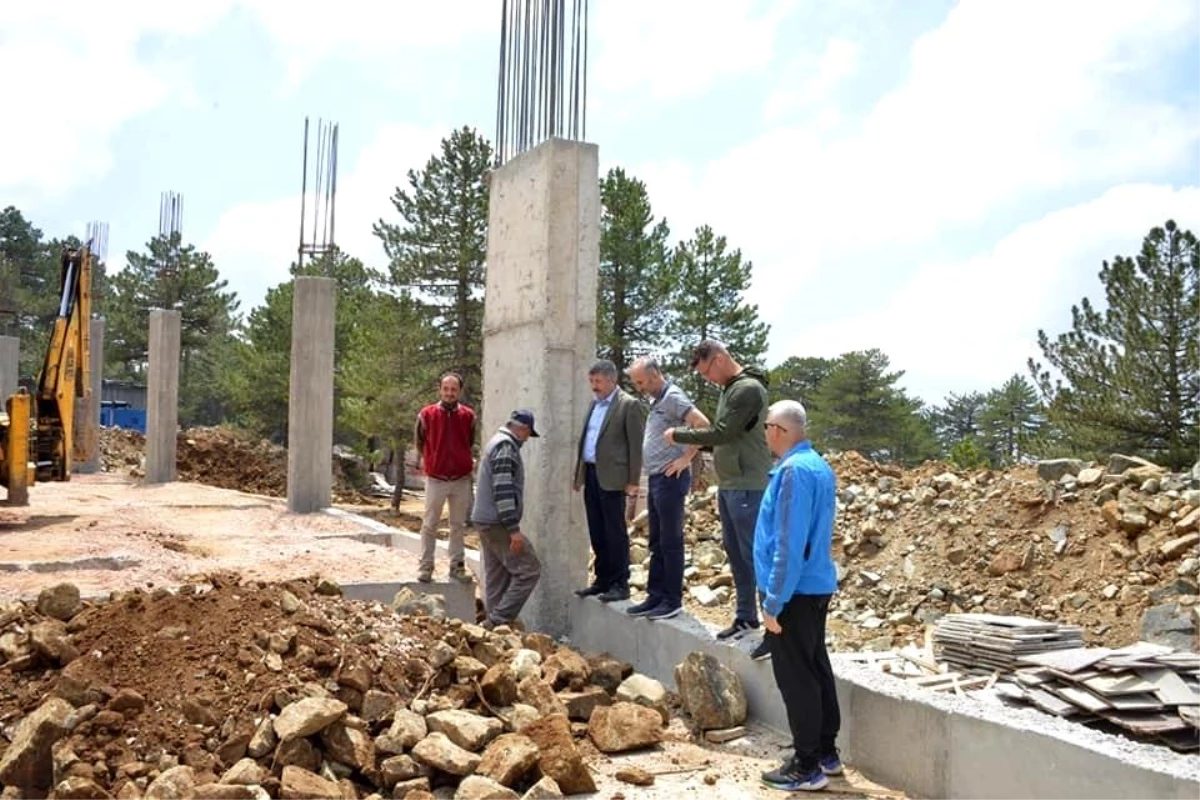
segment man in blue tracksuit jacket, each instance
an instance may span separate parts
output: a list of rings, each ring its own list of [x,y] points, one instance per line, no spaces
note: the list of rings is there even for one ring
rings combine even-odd
[[[826,618],[832,594],[837,590],[837,577],[831,549],[836,509],[836,481],[833,471],[808,441],[806,409],[796,400],[782,400],[770,406],[764,431],[769,449],[779,459],[762,500],[754,538],[755,571],[776,681],[787,711],[795,752],[780,768],[762,774],[763,783],[773,788],[789,791],[822,789],[828,784],[827,775],[842,773],[835,742],[841,724],[834,679],[825,643]]]

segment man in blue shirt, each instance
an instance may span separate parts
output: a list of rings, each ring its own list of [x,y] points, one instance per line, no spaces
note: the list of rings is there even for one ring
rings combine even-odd
[[[827,776],[843,772],[835,743],[841,723],[834,678],[825,642],[826,620],[832,594],[837,590],[837,574],[831,551],[836,508],[836,479],[829,465],[813,448],[808,438],[806,410],[797,400],[781,400],[770,407],[765,424],[767,447],[779,460],[772,474],[759,511],[754,540],[755,572],[776,681],[787,711],[795,753],[780,768],[762,774],[764,785],[786,791],[818,791],[828,784]]]

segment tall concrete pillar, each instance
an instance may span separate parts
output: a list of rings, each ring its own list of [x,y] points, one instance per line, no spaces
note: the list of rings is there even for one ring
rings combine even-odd
[[[296,513],[310,513],[332,505],[333,385],[336,283],[334,279],[318,277],[296,277],[294,291],[289,397],[287,498],[289,510]]]
[[[146,463],[145,482],[149,484],[171,482],[177,478],[177,448],[178,404],[181,346],[181,316],[179,311],[154,309],[150,311],[148,348],[149,356],[146,397],[147,401]]]
[[[16,392],[18,386],[19,370],[19,338],[10,336],[0,336],[0,407],[9,396]]]
[[[91,391],[86,401],[76,405],[75,435],[76,445],[76,459],[74,463],[74,471],[81,474],[100,472],[101,465],[99,443],[102,391],[102,376],[104,360],[104,341],[105,321],[102,317],[90,321],[90,358],[89,363],[91,382]]]
[[[582,503],[572,490],[576,437],[590,400],[586,371],[595,357],[600,205],[597,145],[552,139],[511,160],[491,175],[483,365],[485,439],[506,421],[514,407],[532,408],[541,438],[531,440],[522,448],[526,469],[524,532],[533,543],[543,564],[542,578],[522,615],[530,626],[553,635],[569,634],[572,592],[585,585],[589,546]]]

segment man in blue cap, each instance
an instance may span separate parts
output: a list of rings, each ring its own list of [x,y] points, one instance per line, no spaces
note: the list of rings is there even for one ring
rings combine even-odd
[[[486,444],[480,460],[472,519],[479,534],[484,574],[484,605],[489,626],[513,623],[540,579],[541,565],[532,544],[520,529],[524,506],[523,497],[525,476],[521,448],[530,437],[538,437],[532,410],[518,409],[512,413],[509,420]]]

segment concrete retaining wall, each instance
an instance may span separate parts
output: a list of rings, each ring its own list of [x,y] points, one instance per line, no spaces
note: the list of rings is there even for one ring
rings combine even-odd
[[[922,798],[986,798],[1005,797],[1064,798],[1120,798],[1135,797],[1194,798],[1200,795],[1200,759],[1105,734],[1037,711],[922,690],[873,669],[835,656],[834,663],[843,722],[839,742],[845,759],[871,779]],[[608,652],[635,665],[637,669],[673,687],[673,669],[690,651],[708,652],[741,676],[752,719],[780,730],[787,730],[785,710],[777,692],[770,660],[756,663],[748,657],[755,638],[733,645],[717,642],[705,626],[687,616],[659,622],[629,618],[623,611],[627,604],[606,606],[593,599],[574,600],[571,607],[572,645],[583,650]]]

